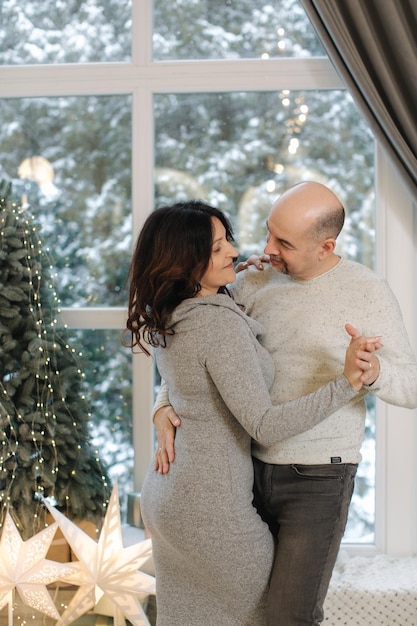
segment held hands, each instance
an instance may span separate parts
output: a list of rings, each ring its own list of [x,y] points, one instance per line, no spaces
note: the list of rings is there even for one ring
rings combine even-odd
[[[269,255],[261,254],[260,256],[256,255],[252,255],[244,262],[240,262],[235,268],[235,272],[238,273],[241,271],[247,269],[251,265],[255,266],[259,271],[264,269],[263,263],[269,263]]]
[[[181,420],[170,405],[162,407],[156,411],[153,420],[157,435],[157,439],[158,445],[155,454],[154,464],[153,469],[162,474],[169,473],[170,463],[174,462],[175,454],[174,444],[176,429],[181,424]]]
[[[344,374],[351,385],[358,392],[364,384],[369,385],[375,382],[380,372],[380,364],[375,352],[382,347],[379,337],[364,337],[360,335],[358,330],[350,324],[346,324],[345,328],[351,339],[346,351]],[[154,424],[157,434],[158,447],[155,453],[154,470],[162,474],[167,474],[175,457],[175,438],[176,428],[181,425],[181,420],[172,407],[168,405],[157,410],[154,416]],[[250,261],[252,257],[245,263],[254,264]],[[260,262],[261,257],[256,257]]]
[[[379,375],[380,371],[380,364],[375,352],[383,346],[380,341],[381,337],[364,337],[359,334],[359,331],[350,324],[345,324],[346,332],[352,337],[346,352],[344,374],[353,388],[358,392],[364,384],[369,385],[375,382]]]

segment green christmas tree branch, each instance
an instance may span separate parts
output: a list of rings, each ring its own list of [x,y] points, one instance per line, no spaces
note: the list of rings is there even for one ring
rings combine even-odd
[[[45,510],[36,496],[52,497],[58,507],[74,520],[87,519],[99,524],[105,513],[111,489],[109,478],[92,446],[89,428],[90,413],[83,385],[83,376],[76,347],[70,345],[65,330],[57,327],[59,304],[51,274],[51,263],[47,253],[43,250],[35,220],[28,210],[10,201],[11,186],[3,181],[0,184],[0,437],[2,448],[0,455],[0,525],[8,508],[24,538],[30,537],[45,526]]]

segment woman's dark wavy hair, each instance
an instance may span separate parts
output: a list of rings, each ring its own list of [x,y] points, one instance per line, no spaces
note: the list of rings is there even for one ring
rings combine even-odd
[[[165,336],[174,332],[169,326],[169,318],[176,307],[185,299],[195,297],[201,289],[200,281],[209,264],[212,252],[213,234],[212,217],[218,218],[225,228],[228,241],[233,241],[233,230],[228,220],[220,210],[200,201],[188,201],[161,207],[152,212],[147,219],[138,237],[129,272],[129,292],[127,329],[131,334],[131,340],[127,345],[132,348],[138,347],[142,351],[149,355],[149,351],[144,347],[143,342],[152,346],[165,345]]]

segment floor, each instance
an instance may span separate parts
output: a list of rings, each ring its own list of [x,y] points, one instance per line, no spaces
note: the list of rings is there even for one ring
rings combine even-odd
[[[9,619],[7,604],[0,612],[0,626],[21,626],[25,625],[42,626],[56,626],[56,620],[45,615],[23,604],[17,594],[16,596],[11,619]],[[113,626],[113,621],[112,617],[89,613],[72,622],[72,626]],[[150,596],[148,603],[144,608],[151,626],[155,626],[156,622],[156,613],[155,596]],[[59,601],[68,602],[76,591],[76,587],[59,591]],[[54,590],[50,589],[50,592],[54,598]],[[129,621],[126,625],[130,625]]]

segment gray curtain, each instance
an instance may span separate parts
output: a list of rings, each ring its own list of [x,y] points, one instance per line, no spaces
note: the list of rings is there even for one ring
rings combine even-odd
[[[398,168],[413,195],[417,200],[417,0],[300,0],[331,60],[345,83],[361,112],[367,120],[375,135]]]

